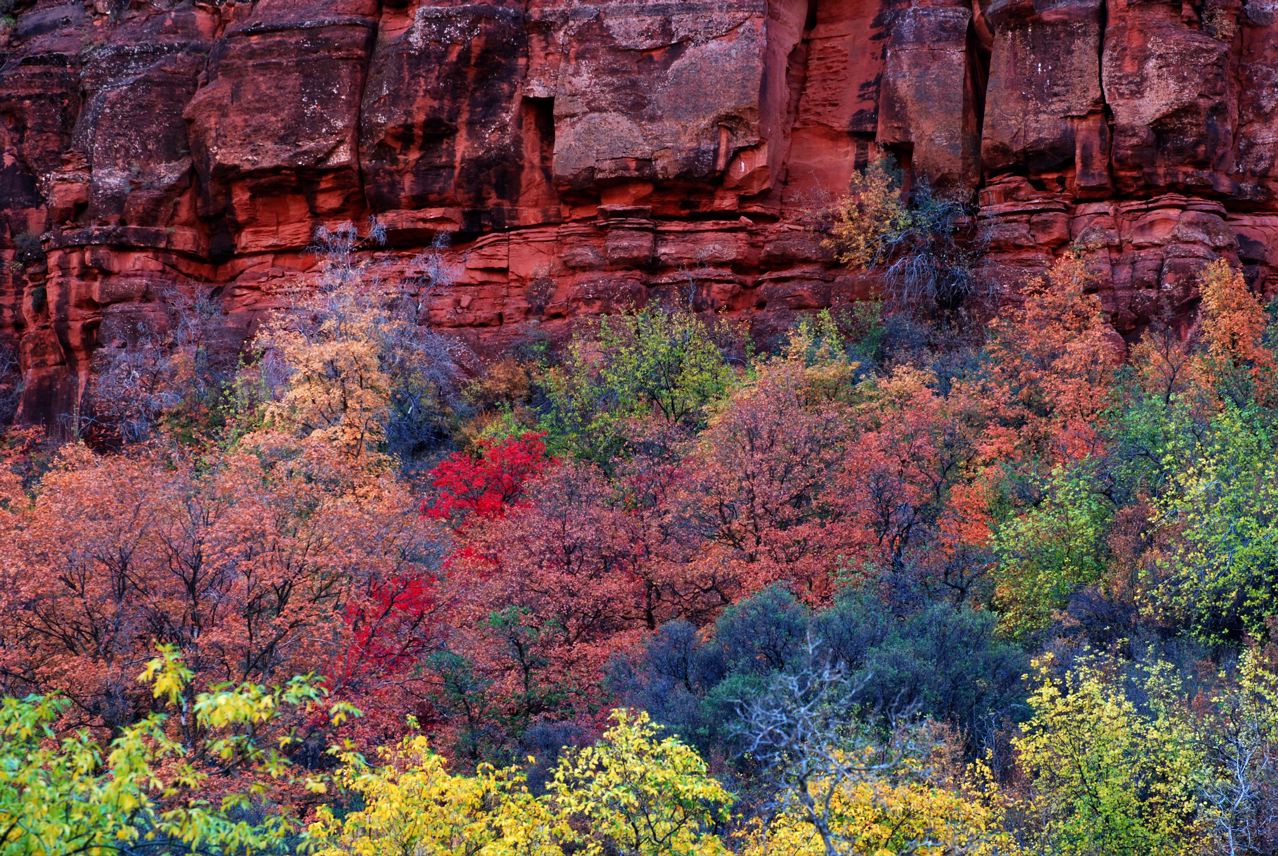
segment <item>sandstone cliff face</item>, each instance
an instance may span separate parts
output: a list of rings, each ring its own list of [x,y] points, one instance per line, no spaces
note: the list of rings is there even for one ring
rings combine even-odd
[[[98,349],[126,347],[142,323],[161,324],[168,289],[210,290],[229,312],[231,343],[316,261],[306,249],[316,225],[376,216],[387,226],[387,270],[405,272],[422,248],[439,247],[449,286],[436,288],[419,274],[431,322],[487,343],[562,331],[573,318],[675,291],[704,309],[751,316],[763,332],[784,327],[796,312],[864,294],[870,284],[834,266],[808,222],[867,160],[887,150],[915,174],[973,189],[991,237],[988,275],[1010,283],[1080,240],[1110,285],[1104,295],[1119,330],[1135,330],[1161,299],[1188,306],[1191,278],[1205,259],[1223,254],[1241,261],[1259,290],[1278,291],[1278,4],[1273,0],[694,0],[380,0],[13,0],[0,25],[0,341],[16,349],[25,379],[23,418],[44,422],[75,409]]]

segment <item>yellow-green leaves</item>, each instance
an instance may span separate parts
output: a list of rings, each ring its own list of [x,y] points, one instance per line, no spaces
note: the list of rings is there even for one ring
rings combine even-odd
[[[176,647],[171,645],[158,645],[157,656],[147,662],[145,669],[139,678],[139,682],[152,684],[153,698],[165,700],[169,705],[177,705],[183,692],[195,674],[182,661]]]
[[[260,785],[225,795],[215,808],[204,796],[210,773],[196,758],[217,759],[219,773],[243,768],[252,780],[291,778],[292,766],[276,749],[260,747],[257,736],[285,709],[307,705],[322,694],[311,678],[296,678],[283,687],[267,688],[250,684],[222,687],[193,695],[190,719],[183,701],[190,691],[193,675],[173,647],[161,647],[146,667],[141,680],[151,683],[153,697],[182,710],[188,739],[194,727],[195,742],[176,738],[175,721],[157,712],[123,729],[106,745],[85,730],[56,741],[56,724],[70,703],[54,697],[3,698],[0,702],[0,854],[7,856],[116,853],[123,844],[168,841],[169,850],[202,849],[230,854],[278,851],[294,828],[279,806],[260,806]],[[248,820],[250,808],[265,808],[261,822]],[[305,787],[324,786],[318,778],[307,777]]]
[[[1059,677],[1052,675],[1052,659],[1047,656],[1037,661],[1038,684],[1030,699],[1035,715],[1013,743],[1031,786],[1024,809],[1037,836],[1036,851],[1070,856],[1090,856],[1094,854],[1186,854],[1199,852],[1203,829],[1203,805],[1198,797],[1204,766],[1192,725],[1166,701],[1178,693],[1169,669],[1158,667],[1148,670],[1143,681],[1150,701],[1148,709],[1139,711],[1101,661],[1084,661]]]
[[[705,324],[694,314],[685,310],[671,312],[648,307],[640,312],[602,318],[592,335],[575,338],[562,365],[549,370],[541,382],[547,405],[540,427],[547,432],[547,444],[554,454],[566,453],[605,465],[638,436],[657,430],[700,427],[708,405],[725,395],[735,381],[735,374]]]
[[[1022,852],[1002,825],[1002,813],[994,803],[973,788],[947,787],[903,768],[892,773],[845,781],[833,791],[828,818],[828,836],[837,852],[853,854],[935,856],[966,854],[973,856],[1016,856]],[[827,856],[828,852],[809,815],[792,808],[770,819],[757,818],[745,826],[739,836],[742,856],[768,856],[781,853],[793,856]]]
[[[514,769],[499,770],[485,764],[472,776],[450,773],[443,758],[431,750],[425,737],[419,735],[406,738],[398,747],[383,752],[382,766],[372,767],[358,754],[346,753],[336,781],[355,799],[359,808],[343,813],[322,806],[308,832],[316,856],[390,856],[426,854],[483,854],[487,856],[515,856],[519,854],[553,854],[560,852],[555,840],[562,831],[545,806],[528,792],[522,773]]]
[[[1254,410],[1227,405],[1215,417],[1203,439],[1187,438],[1168,453],[1174,474],[1166,491],[1156,501],[1157,548],[1145,585],[1143,605],[1148,612],[1186,622],[1198,636],[1209,642],[1262,630],[1278,594],[1278,448],[1266,416]]]
[[[1001,613],[1003,627],[1016,636],[1043,629],[1074,592],[1104,578],[1108,557],[1105,541],[1113,515],[1113,506],[1100,492],[1092,470],[1084,465],[1069,467],[1058,466],[1045,481],[1043,500],[999,526],[993,542],[998,560],[995,570],[995,598]]]
[[[572,843],[591,856],[615,852],[634,856],[724,852],[713,831],[714,825],[727,820],[732,797],[709,773],[706,764],[693,749],[673,738],[661,738],[646,712],[614,711],[612,726],[595,746],[567,751],[556,770],[549,788],[554,809],[569,822]]]
[[[359,755],[347,754],[337,780],[355,800],[351,812],[322,807],[308,833],[318,856],[415,856],[419,854],[482,854],[486,856],[554,856],[565,852],[638,856],[714,854],[727,852],[713,828],[727,819],[732,796],[711,776],[695,750],[671,738],[661,738],[647,715],[614,712],[614,724],[595,746],[567,752],[556,769],[546,797],[533,796],[520,769],[481,765],[471,777],[452,772],[421,735],[408,738],[394,750],[383,753],[382,766],[370,767]]]

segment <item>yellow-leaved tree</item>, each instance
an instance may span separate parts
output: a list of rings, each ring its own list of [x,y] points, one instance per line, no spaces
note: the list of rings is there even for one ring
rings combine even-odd
[[[728,820],[733,797],[711,774],[696,750],[671,737],[662,738],[647,713],[619,710],[612,713],[613,725],[596,745],[567,752],[558,765],[549,787],[551,805],[570,830],[568,841],[576,852],[597,856],[619,852],[628,856],[656,856],[660,854],[710,854],[727,853],[713,829]]]
[[[1005,826],[1003,800],[986,766],[977,763],[965,771],[943,727],[927,722],[897,728],[887,739],[873,739],[869,731],[847,732],[841,746],[822,742],[821,759],[804,761],[801,756],[815,748],[791,744],[787,791],[782,794],[775,814],[751,819],[737,835],[741,856],[767,856],[780,853],[796,856],[843,856],[847,854],[935,856],[966,854],[973,856],[1013,856],[1022,852]]]
[[[355,854],[359,856],[413,856],[426,853],[452,853],[512,856],[519,854],[555,854],[561,852],[556,842],[563,834],[562,824],[528,791],[523,773],[515,768],[500,769],[482,764],[473,777],[449,772],[446,761],[429,747],[426,737],[412,734],[398,746],[382,751],[382,765],[372,766],[356,753],[342,753],[343,765],[335,778],[340,786],[358,800],[359,808],[340,815],[330,806],[321,807],[308,831],[316,856]]]
[[[1146,705],[1139,710],[1126,695],[1112,664],[1098,659],[1084,660],[1059,677],[1053,675],[1050,655],[1036,661],[1038,683],[1029,700],[1034,714],[1013,743],[1030,786],[1023,809],[1035,834],[1034,851],[1072,856],[1200,853],[1206,838],[1208,811],[1201,799],[1207,769],[1194,723],[1182,714],[1175,702],[1180,693],[1176,677],[1165,663],[1149,666],[1143,678]]]
[[[308,834],[317,856],[415,856],[426,853],[554,856],[561,853],[654,856],[658,854],[726,854],[714,826],[727,821],[732,797],[710,774],[695,750],[672,738],[661,738],[647,714],[616,711],[611,726],[594,746],[567,751],[556,768],[546,796],[533,796],[520,769],[481,765],[473,776],[450,772],[446,761],[430,749],[424,736],[413,736],[385,755],[383,765],[374,767],[349,752],[336,779],[356,800],[359,808],[345,813],[322,807]]]
[[[1022,852],[1014,839],[1003,827],[1002,811],[981,787],[989,782],[975,776],[969,784],[948,787],[930,779],[928,773],[913,764],[902,764],[889,774],[847,780],[831,791],[828,814],[830,848],[805,813],[791,810],[770,819],[755,819],[743,830],[741,856],[766,856],[783,853],[792,856],[830,856],[834,854],[866,854],[874,856],[970,854],[974,856],[1013,856]],[[825,782],[813,782],[814,790],[823,789]]]
[[[356,259],[356,251],[383,240],[382,228],[374,222],[364,237],[350,222],[316,231],[316,248],[321,254],[321,276],[313,288],[300,284],[285,296],[287,308],[275,311],[265,319],[252,344],[263,358],[240,381],[255,380],[260,388],[253,393],[266,398],[260,414],[268,427],[332,447],[356,459],[377,451],[389,451],[411,457],[441,440],[450,416],[447,398],[455,380],[454,352],[459,346],[431,331],[424,321],[425,303],[402,284],[393,286],[377,278],[373,268]],[[443,283],[435,259],[421,260],[432,288]]]

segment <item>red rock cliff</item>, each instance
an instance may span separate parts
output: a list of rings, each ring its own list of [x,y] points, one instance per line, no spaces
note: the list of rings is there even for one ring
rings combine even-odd
[[[489,3],[397,0],[76,0],[11,0],[0,35],[0,340],[15,347],[25,379],[24,418],[47,421],[76,407],[98,347],[124,347],[171,287],[215,289],[240,336],[291,280],[315,265],[305,248],[316,225],[376,215],[387,227],[391,265],[441,241],[453,285],[428,292],[432,323],[498,343],[656,293],[682,292],[703,308],[753,315],[764,330],[785,325],[795,312],[864,291],[865,284],[834,267],[806,223],[868,158],[885,149],[915,172],[975,189],[992,238],[989,274],[1010,282],[1080,238],[1110,276],[1105,298],[1119,329],[1134,329],[1160,298],[1190,302],[1189,280],[1205,259],[1221,253],[1241,260],[1258,289],[1278,291],[1278,2],[1269,0],[899,0],[495,0]]]

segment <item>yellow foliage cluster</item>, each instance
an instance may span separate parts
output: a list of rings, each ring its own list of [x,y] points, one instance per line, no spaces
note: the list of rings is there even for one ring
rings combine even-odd
[[[976,781],[966,788],[945,787],[901,769],[896,775],[851,781],[834,790],[829,809],[829,821],[838,852],[873,856],[970,854],[974,856],[1013,856],[1022,852],[1011,835],[1003,827],[1001,809],[976,788]],[[742,832],[741,856],[769,856],[776,853],[792,856],[831,856],[815,825],[801,813],[791,809],[770,820],[755,819]],[[823,790],[823,783],[813,783],[813,790]]]
[[[834,212],[834,219],[827,245],[833,250],[838,261],[856,270],[861,270],[874,266],[880,259],[886,246],[913,226],[911,215],[901,195],[898,183],[884,162],[877,161],[868,165],[864,171],[854,172],[851,178],[848,193],[840,199]]]
[[[450,773],[443,758],[431,750],[424,735],[406,738],[400,746],[383,752],[384,765],[372,768],[357,755],[348,752],[336,782],[359,799],[363,807],[340,816],[329,806],[322,807],[309,831],[319,856],[354,854],[361,856],[410,856],[421,853],[483,853],[492,856],[551,852],[560,825],[546,807],[528,792],[523,775],[515,769],[500,770],[484,764],[473,777]]]
[[[748,855],[831,856],[812,822],[800,808],[785,809],[769,820],[753,819],[729,834],[733,796],[712,775],[695,750],[673,738],[662,737],[645,712],[614,711],[612,726],[595,746],[565,751],[543,796],[533,796],[519,768],[498,769],[484,764],[471,776],[450,772],[446,761],[430,749],[424,736],[410,737],[375,767],[348,753],[337,781],[356,798],[357,809],[345,813],[325,806],[309,831],[317,856],[409,856],[459,853],[492,856],[583,854],[722,856],[732,852]],[[923,759],[903,762],[887,774],[850,779],[835,788],[823,821],[839,844],[838,853],[996,856],[1021,853],[1004,828],[996,790],[982,767],[963,781],[947,781]],[[824,791],[822,782],[811,782],[814,791]]]
[[[696,751],[672,738],[661,738],[647,714],[614,711],[614,724],[595,746],[567,751],[557,767],[545,797],[533,796],[520,769],[481,765],[473,776],[451,773],[444,759],[430,749],[424,736],[409,737],[395,750],[384,753],[383,766],[369,766],[359,755],[347,753],[338,781],[363,807],[344,814],[324,806],[309,831],[317,856],[386,856],[457,853],[491,856],[622,853],[649,856],[666,853],[717,854],[726,852],[712,828],[725,820],[733,797],[711,776]]]
[[[257,346],[269,351],[291,371],[287,385],[280,397],[267,406],[268,423],[356,455],[380,442],[388,411],[392,382],[381,361],[381,323],[385,320],[370,301],[346,292],[356,287],[348,284],[339,292],[310,298],[302,312],[275,315],[258,334]]]
[[[1194,727],[1174,710],[1169,700],[1180,694],[1170,667],[1155,667],[1145,677],[1145,690],[1149,693],[1148,711],[1139,711],[1107,672],[1104,661],[1083,662],[1058,680],[1051,676],[1052,660],[1048,655],[1036,662],[1040,680],[1029,700],[1035,715],[1014,743],[1022,766],[1033,784],[1023,809],[1039,831],[1042,851],[1065,854],[1124,853],[1192,854],[1200,852],[1205,837],[1204,813],[1197,798],[1206,768]]]

